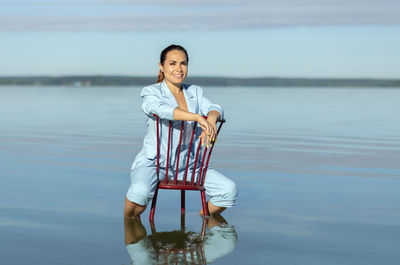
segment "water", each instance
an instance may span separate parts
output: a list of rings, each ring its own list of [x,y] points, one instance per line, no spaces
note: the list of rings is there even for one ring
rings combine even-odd
[[[237,240],[221,243],[200,242],[204,248],[223,251],[221,247],[232,243],[230,251],[215,254],[214,264],[398,264],[400,237],[400,103],[400,89],[294,88],[230,88],[208,87],[204,89],[208,97],[224,106],[227,121],[222,130],[213,155],[213,166],[236,182],[239,188],[239,198],[236,206],[223,214],[226,222],[217,223],[217,227],[230,227]],[[131,264],[131,254],[125,246],[124,221],[122,217],[124,195],[129,184],[129,169],[135,155],[140,149],[145,129],[144,116],[140,109],[139,87],[5,87],[0,87],[0,256],[3,264]],[[179,193],[161,190],[156,213],[156,230],[162,234],[180,230]],[[198,237],[202,229],[202,219],[196,214],[200,207],[200,195],[191,191],[187,197],[186,234]],[[144,239],[153,240],[147,209],[142,219]],[[212,229],[206,229],[205,238],[213,237]],[[154,244],[169,247],[170,242]]]

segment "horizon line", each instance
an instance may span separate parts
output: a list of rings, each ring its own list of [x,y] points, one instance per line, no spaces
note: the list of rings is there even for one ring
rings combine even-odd
[[[400,80],[400,77],[336,77],[312,77],[290,76],[250,76],[244,77],[226,76],[222,75],[218,76],[210,75],[191,75],[185,78],[187,79],[196,78],[212,78],[235,79],[303,79],[310,80],[308,79],[319,80],[372,80]],[[152,78],[157,79],[157,77],[152,75],[135,75],[113,74],[68,74],[60,75],[42,74],[40,75],[0,75],[0,78],[51,78],[74,77],[120,77],[127,78],[125,77],[134,78]]]

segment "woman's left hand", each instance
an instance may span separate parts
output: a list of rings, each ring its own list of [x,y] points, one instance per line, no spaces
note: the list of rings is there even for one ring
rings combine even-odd
[[[220,113],[217,111],[213,110],[209,112],[208,115],[207,121],[210,123],[213,129],[213,135],[210,139],[210,143],[211,147],[215,142],[217,137],[217,128],[216,124],[218,120],[219,121],[221,117]]]
[[[201,116],[199,114],[198,121],[198,122],[202,129],[203,130],[200,136],[200,138],[202,142],[202,144],[206,143],[206,144],[208,148],[210,143],[212,145],[215,140],[216,136],[216,124],[215,120],[211,119],[210,118],[206,120]]]
[[[217,120],[213,117],[215,116],[212,116],[208,118],[209,123],[210,123],[213,128],[214,132],[214,135],[212,139],[211,140],[211,145],[214,144],[215,140],[216,142],[217,134],[217,125],[216,127]]]

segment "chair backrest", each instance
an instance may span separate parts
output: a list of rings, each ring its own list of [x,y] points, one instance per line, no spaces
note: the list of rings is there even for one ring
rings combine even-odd
[[[197,126],[197,122],[193,122],[193,126],[190,141],[183,180],[178,182],[179,162],[181,154],[182,136],[184,130],[184,126],[187,121],[180,121],[180,127],[179,140],[177,152],[176,165],[176,172],[172,183],[168,181],[168,170],[170,167],[169,163],[170,159],[170,151],[173,139],[173,135],[172,130],[173,130],[172,121],[168,120],[168,139],[167,148],[166,165],[165,180],[162,181],[166,184],[169,183],[176,185],[178,184],[186,186],[203,186],[208,166],[212,151],[215,145],[214,143],[209,149],[206,145],[202,146],[201,139],[197,145],[197,149],[193,142],[195,133]],[[159,177],[160,171],[160,146],[161,142],[160,137],[160,127],[161,119],[157,115],[153,114],[156,119],[157,137],[157,174]],[[189,170],[190,154],[192,150],[193,145],[195,149],[195,155],[194,166],[191,173],[191,176],[188,177]],[[218,127],[217,132],[217,137],[223,123],[226,121],[225,120],[221,120]],[[198,163],[200,164],[200,168],[196,171]],[[203,153],[199,156],[201,149],[203,149]],[[197,179],[195,176],[197,171]],[[205,116],[203,117],[206,119],[208,118]]]

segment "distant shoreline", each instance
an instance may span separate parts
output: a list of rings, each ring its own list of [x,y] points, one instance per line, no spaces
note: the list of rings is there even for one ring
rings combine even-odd
[[[400,87],[400,79],[395,79],[339,78],[280,78],[272,77],[250,78],[218,77],[195,76],[186,78],[185,83],[192,83],[204,86],[226,86],[233,87],[237,86],[282,87],[357,87],[361,88],[376,87]],[[156,82],[156,77],[136,76],[116,76],[96,75],[86,76],[73,75],[69,76],[56,76],[6,76],[0,77],[0,85],[21,86],[73,86],[77,87],[82,86],[145,86]]]

